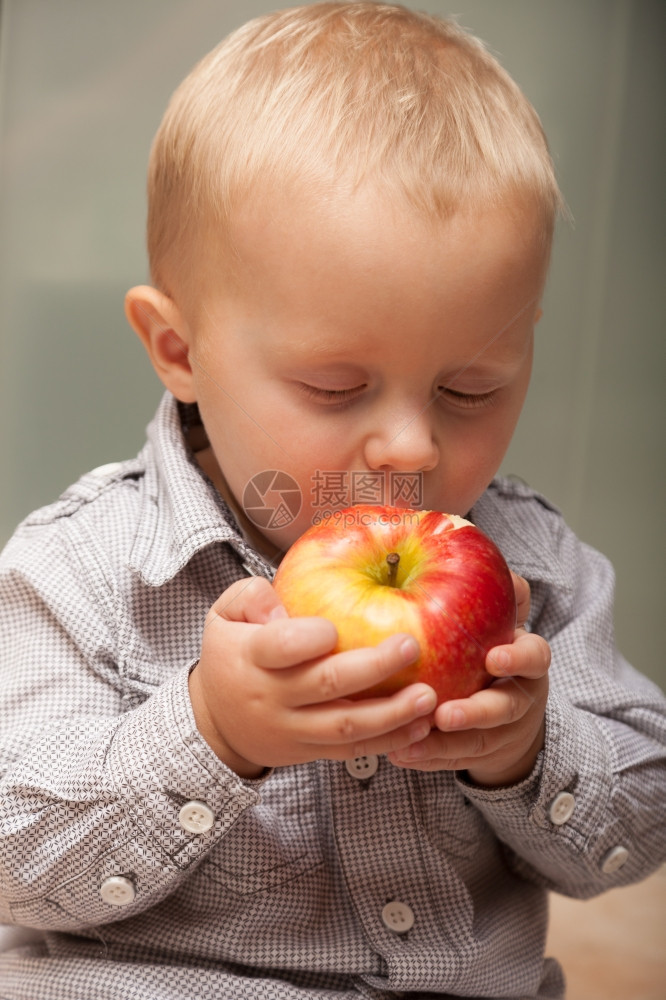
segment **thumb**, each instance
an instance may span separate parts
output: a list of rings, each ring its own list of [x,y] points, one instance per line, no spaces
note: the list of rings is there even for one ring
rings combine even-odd
[[[275,591],[267,579],[260,577],[248,577],[237,581],[224,591],[211,608],[207,620],[214,616],[229,621],[262,624],[276,617],[286,617],[286,613]]]
[[[514,587],[517,609],[517,615],[516,628],[519,629],[523,627],[529,615],[530,607],[530,588],[528,582],[522,577],[511,571],[511,575]]]

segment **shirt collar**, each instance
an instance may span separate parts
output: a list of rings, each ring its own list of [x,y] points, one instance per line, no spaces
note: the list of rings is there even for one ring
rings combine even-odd
[[[170,393],[166,393],[147,432],[148,442],[142,454],[145,465],[141,505],[136,535],[130,556],[130,565],[148,585],[161,586],[182,570],[197,552],[212,544],[226,543],[234,549],[246,571],[252,575],[272,576],[272,569],[245,541],[228,506],[199,468],[185,439],[184,429],[197,415],[196,407],[180,404]]]

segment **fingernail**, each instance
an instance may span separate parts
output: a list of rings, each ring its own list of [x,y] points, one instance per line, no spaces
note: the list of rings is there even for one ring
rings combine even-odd
[[[498,650],[497,652],[493,652],[491,658],[494,665],[501,671],[506,672],[508,669],[510,662],[510,657],[507,651],[503,650]]]
[[[409,739],[410,743],[417,743],[424,739],[429,735],[430,729],[430,724],[424,720],[420,720],[412,725],[409,731]]]
[[[272,608],[268,616],[268,620],[272,620],[286,618],[289,616],[286,610],[283,605],[279,604]]]
[[[437,697],[434,691],[430,690],[422,694],[416,699],[415,706],[416,711],[420,713],[424,713],[432,711],[436,706]]]
[[[462,728],[465,724],[465,715],[462,709],[458,708],[454,708],[450,711],[449,715],[447,728],[452,729]]]
[[[413,637],[406,637],[402,642],[400,646],[400,652],[405,663],[410,663],[417,659],[419,654],[419,649],[418,644]]]

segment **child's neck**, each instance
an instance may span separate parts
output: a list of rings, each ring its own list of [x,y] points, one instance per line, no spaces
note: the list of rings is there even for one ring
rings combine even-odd
[[[213,484],[233,513],[245,539],[273,565],[277,566],[283,554],[283,550],[279,549],[269,541],[249,519],[237,501],[229,487],[216,459],[210,444],[206,441],[204,445],[198,449],[193,446],[193,453],[198,465]]]

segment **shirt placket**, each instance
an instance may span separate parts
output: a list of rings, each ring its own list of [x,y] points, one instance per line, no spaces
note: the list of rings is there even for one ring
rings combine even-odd
[[[454,943],[446,930],[437,896],[446,892],[445,875],[438,884],[433,884],[432,860],[421,836],[414,812],[408,779],[383,758],[360,757],[345,764],[331,763],[329,767],[333,825],[340,864],[351,901],[366,936],[382,959],[385,975],[365,977],[374,987],[392,990],[441,989],[445,981],[456,981],[460,964]]]

